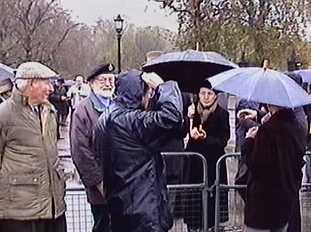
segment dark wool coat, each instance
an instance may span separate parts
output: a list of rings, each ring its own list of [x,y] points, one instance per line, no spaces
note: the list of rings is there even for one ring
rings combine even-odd
[[[187,148],[187,151],[192,152],[197,152],[203,155],[207,161],[208,171],[208,182],[209,186],[213,185],[215,181],[216,177],[216,164],[218,159],[225,153],[224,149],[230,136],[229,113],[218,105],[215,110],[215,111],[211,113],[207,120],[203,123],[202,128],[207,132],[207,137],[203,140],[198,141],[191,138],[189,140]],[[196,183],[201,183],[203,176],[203,168],[201,160],[191,158],[188,163],[187,161],[185,168],[186,170],[186,181],[191,184]],[[214,217],[215,193],[214,195],[209,197],[208,207],[208,221],[209,227],[214,226]],[[227,184],[227,178],[226,165],[222,165],[220,170],[221,184]],[[223,201],[222,205],[227,208],[227,201]],[[191,225],[191,222],[186,218],[186,222]],[[226,217],[223,217],[225,221]],[[189,218],[191,219],[191,214]]]
[[[70,134],[71,154],[74,163],[77,169],[83,184],[85,186],[88,200],[92,204],[103,204],[104,200],[97,188],[96,185],[103,181],[103,171],[100,162],[96,158],[94,147],[93,136],[93,130],[96,124],[99,117],[102,113],[109,114],[109,107],[102,107],[97,100],[95,93],[91,92],[90,96],[82,100],[78,105],[73,114],[72,118]]]
[[[61,98],[62,96],[66,97],[67,95],[66,96],[67,91],[65,87],[63,86],[54,86],[55,90],[54,91],[49,97],[50,102],[53,104],[59,114],[63,115],[68,114],[69,110],[69,105],[67,101],[62,101]]]
[[[255,138],[247,138],[242,147],[242,155],[245,155],[247,164],[250,174],[247,183],[247,192],[245,210],[245,224],[250,227],[261,229],[270,229],[279,228],[285,225],[289,220],[300,187],[302,175],[303,157],[305,150],[306,141],[305,132],[299,124],[292,110],[287,110],[283,109],[276,113],[265,123],[259,129]]]
[[[144,87],[144,84],[140,76],[141,72],[131,71],[118,77],[116,88],[117,92],[116,105],[106,120],[101,117],[95,130],[95,140],[97,149],[103,160],[104,170],[104,181],[108,191],[108,201],[111,215],[112,227],[112,231],[143,232],[158,232],[167,231],[172,225],[172,218],[168,208],[166,182],[163,170],[163,160],[160,152],[162,148],[169,140],[172,131],[179,130],[182,124],[182,101],[181,94],[175,82],[167,82],[159,86],[157,90],[156,97],[157,101],[151,111],[140,110]]]
[[[165,159],[166,171],[167,181],[168,185],[179,184],[183,183],[183,178],[184,158],[186,157],[178,156],[165,156],[164,159]],[[185,150],[184,138],[186,137],[189,129],[189,122],[188,120],[184,120],[181,130],[174,132],[170,137],[170,142],[166,144],[162,147],[162,152],[184,152]],[[191,105],[191,95],[188,93],[182,93],[183,105],[183,118],[187,118],[188,111],[188,107]]]

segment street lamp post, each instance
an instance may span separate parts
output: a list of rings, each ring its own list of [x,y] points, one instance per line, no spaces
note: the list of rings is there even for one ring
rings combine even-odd
[[[121,71],[121,40],[123,28],[123,24],[124,20],[125,19],[121,18],[120,13],[114,20],[115,24],[115,28],[117,35],[118,51],[118,73],[122,72]]]
[[[302,64],[298,55],[297,55],[295,50],[293,50],[293,51],[287,62],[288,66],[288,71],[293,71],[298,70],[302,68]]]

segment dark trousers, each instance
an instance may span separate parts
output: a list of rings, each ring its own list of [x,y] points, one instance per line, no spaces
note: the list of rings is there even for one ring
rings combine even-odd
[[[111,215],[111,228],[112,232],[128,232],[139,231],[143,231],[141,227],[144,226],[144,225],[141,219],[138,222],[135,218],[135,216],[131,216],[125,215],[127,216],[116,214],[115,215]],[[152,226],[157,227],[151,231],[154,232],[167,232],[167,230],[163,230],[160,225],[154,225]],[[148,232],[152,230],[144,230],[144,231]]]
[[[94,224],[92,232],[110,232],[110,220],[109,215],[108,206],[104,204],[100,205],[91,205],[91,209],[94,220]]]
[[[59,113],[57,113],[57,139],[60,139],[60,123],[61,117]]]
[[[66,219],[64,214],[56,219],[52,219],[32,220],[25,221],[13,220],[0,220],[0,231],[3,232],[65,232],[67,231],[66,224]]]
[[[299,194],[297,194],[294,204],[293,208],[292,209],[291,217],[289,219],[288,225],[287,232],[301,232],[301,218],[300,207],[300,203]]]

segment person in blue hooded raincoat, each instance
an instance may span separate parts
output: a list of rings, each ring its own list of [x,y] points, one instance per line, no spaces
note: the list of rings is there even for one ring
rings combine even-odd
[[[126,73],[120,74],[116,82],[116,95],[115,104],[109,116],[100,117],[94,132],[97,153],[102,159],[104,171],[104,180],[111,218],[111,228],[113,232],[161,232],[168,231],[172,224],[172,217],[169,212],[167,190],[162,157],[160,153],[162,146],[169,142],[173,134],[181,129],[182,123],[182,97],[176,82],[170,81],[161,84],[160,78],[155,74],[147,74],[133,70]],[[152,98],[152,108],[148,107],[150,98]]]

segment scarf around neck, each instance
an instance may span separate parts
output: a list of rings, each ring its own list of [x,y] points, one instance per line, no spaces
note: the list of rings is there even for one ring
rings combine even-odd
[[[209,118],[210,114],[214,112],[215,111],[218,104],[218,98],[216,98],[213,103],[209,106],[205,107],[199,102],[197,108],[198,113],[200,116],[201,120],[201,124],[202,124]]]
[[[95,109],[100,112],[101,112],[101,113],[105,111],[105,109],[109,108],[110,104],[111,104],[111,100],[110,99],[96,94],[92,91],[91,90],[90,97],[90,98],[93,104]]]

